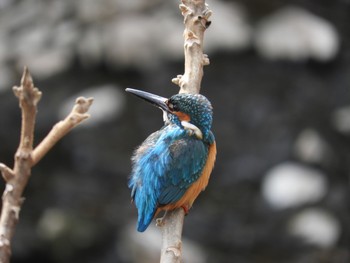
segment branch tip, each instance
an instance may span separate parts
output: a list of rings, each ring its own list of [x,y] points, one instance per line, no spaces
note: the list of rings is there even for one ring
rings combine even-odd
[[[13,87],[13,91],[16,97],[20,100],[24,100],[30,105],[36,106],[37,104],[40,100],[42,96],[41,92],[38,88],[34,87],[34,85],[32,77],[27,67],[25,67],[22,76],[21,81],[21,85],[19,86],[20,87],[16,86]]]
[[[25,66],[24,69],[21,80],[21,86],[27,86],[29,83],[29,85],[33,85],[33,80],[31,74],[30,74],[27,66]]]
[[[87,112],[92,104],[94,99],[92,97],[88,98],[82,97],[78,97],[75,102],[75,105],[73,109],[73,112],[80,113],[78,114],[83,114]]]
[[[5,181],[6,182],[7,182],[13,178],[14,176],[14,172],[8,167],[4,164],[2,163],[0,163],[0,172],[1,172],[3,177]]]
[[[173,81],[171,82],[177,85],[180,85],[180,81],[182,77],[182,75],[178,75],[170,81]]]
[[[210,62],[209,58],[207,54],[203,54],[203,65],[206,66],[210,64]]]

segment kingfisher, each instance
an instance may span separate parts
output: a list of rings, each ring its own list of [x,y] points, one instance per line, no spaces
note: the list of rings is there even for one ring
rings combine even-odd
[[[131,190],[131,198],[138,211],[137,231],[144,232],[159,212],[172,210],[182,207],[187,214],[197,197],[207,186],[216,158],[216,144],[214,135],[211,130],[213,110],[210,102],[205,96],[198,94],[191,94],[183,93],[174,95],[169,98],[165,98],[154,94],[139,90],[127,88],[126,91],[133,94],[159,108],[163,111],[164,125],[161,129],[151,134],[134,152],[132,158],[132,170],[128,185]]]

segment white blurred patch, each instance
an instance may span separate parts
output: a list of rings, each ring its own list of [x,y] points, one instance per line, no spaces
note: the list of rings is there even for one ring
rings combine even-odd
[[[161,12],[157,12],[152,15],[142,15],[133,13],[115,18],[107,23],[102,30],[102,39],[103,49],[108,56],[105,58],[111,65],[126,65],[138,67],[145,69],[155,66],[159,66],[159,62],[165,59],[176,59],[183,58],[183,38],[184,26],[181,22],[182,17],[178,13],[174,13],[172,9],[165,7]],[[228,3],[220,1],[215,1],[210,4],[210,10],[215,10],[213,16],[213,23],[206,32],[204,47],[204,52],[209,53],[215,50],[233,50],[245,48],[249,46],[251,42],[251,29],[247,22],[242,8],[237,4]],[[90,48],[94,51],[96,47],[87,43],[81,45],[84,53],[89,53]],[[170,2],[164,5],[172,5]]]
[[[120,19],[116,19],[107,25],[103,37],[105,45],[105,51],[108,56],[106,60],[112,64],[119,65],[126,65],[144,68],[152,66],[157,60],[158,55],[156,47],[157,43],[154,39],[154,28],[157,28],[159,21],[157,21],[150,16],[139,15],[130,15]]]
[[[60,236],[64,232],[65,232],[69,224],[69,220],[66,214],[62,210],[58,209],[47,209],[41,217],[39,221],[37,231],[38,229],[38,234],[44,239],[53,240]]]
[[[290,234],[296,236],[300,237],[310,244],[322,247],[330,247],[335,245],[340,235],[341,227],[337,219],[329,212],[322,209],[310,208],[302,211],[292,218],[288,224],[288,230]]]
[[[332,115],[332,122],[334,127],[340,132],[346,134],[350,134],[350,106],[346,106],[336,110]]]
[[[326,160],[326,158],[330,156],[330,148],[327,142],[322,138],[318,132],[312,129],[306,129],[301,132],[297,138],[294,148],[296,155],[300,160],[311,163],[320,163]]]
[[[30,54],[30,53],[24,55],[18,60],[17,66],[20,70],[24,65],[27,65],[32,75],[39,79],[45,79],[53,76],[64,71],[65,69],[69,67],[73,57],[73,52],[65,48],[58,48],[56,49],[48,49],[42,52]]]
[[[117,86],[111,85],[104,85],[90,88],[82,91],[63,102],[60,108],[59,113],[59,118],[63,120],[72,109],[74,105],[75,99],[80,96],[83,96],[87,98],[92,97],[94,98],[94,101],[90,108],[88,112],[91,116],[89,121],[83,122],[81,126],[92,126],[100,124],[102,122],[108,121],[121,115],[123,109],[125,105],[125,96],[121,90]]]
[[[299,61],[311,58],[321,61],[327,61],[332,59],[337,54],[339,47],[339,37],[337,32],[332,24],[326,20],[300,8],[294,7],[286,7],[260,22],[255,34],[255,45],[259,53],[263,56],[270,59],[283,59],[295,61]]]
[[[95,65],[101,62],[103,58],[103,42],[101,29],[102,28],[97,25],[98,26],[92,26],[82,33],[80,37],[81,42],[80,40],[77,44],[77,51],[79,55],[79,58],[82,63],[83,66],[88,67]]]
[[[93,227],[92,222],[76,218],[75,216],[63,210],[55,208],[51,208],[45,210],[38,223],[37,228],[38,235],[43,239],[57,244],[60,243],[62,249],[89,248],[97,238],[97,233],[96,228]],[[62,243],[62,240],[66,240],[66,243]]]
[[[263,197],[267,200],[270,205],[277,209],[284,209],[318,201],[326,194],[327,188],[326,176],[320,171],[295,163],[287,162],[276,166],[268,171],[263,181],[262,190]]]
[[[211,18],[213,22],[205,33],[204,48],[205,53],[210,53],[215,50],[240,50],[249,47],[251,43],[252,32],[251,28],[247,22],[245,13],[242,7],[237,4],[220,1],[211,1],[209,4],[209,8],[214,12]]]

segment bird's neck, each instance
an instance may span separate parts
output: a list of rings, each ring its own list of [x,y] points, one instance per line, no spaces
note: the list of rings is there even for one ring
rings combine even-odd
[[[210,131],[211,123],[206,123],[200,124],[194,123],[191,121],[189,122],[185,121],[181,121],[178,117],[171,114],[168,114],[168,122],[169,122],[176,125],[182,129],[189,131],[189,134],[196,136],[196,138],[204,141],[209,143],[210,144],[214,141],[212,132]]]

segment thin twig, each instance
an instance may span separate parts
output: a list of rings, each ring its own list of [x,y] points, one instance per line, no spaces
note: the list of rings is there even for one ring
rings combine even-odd
[[[37,105],[41,98],[41,92],[34,86],[32,78],[27,68],[25,68],[21,81],[21,86],[13,88],[14,94],[18,98],[22,114],[22,121],[20,143],[15,155],[15,161],[13,170],[3,164],[0,164],[0,170],[5,181],[6,185],[2,198],[3,201],[2,206],[0,222],[0,263],[9,263],[11,254],[11,241],[14,234],[15,228],[19,218],[19,214],[24,199],[22,195],[30,177],[32,166],[36,164],[52,147],[55,143],[79,123],[88,117],[86,113],[93,100],[81,98],[77,99],[76,105],[68,116],[61,125],[57,124],[53,130],[33,152],[34,129],[37,110]]]
[[[63,137],[72,129],[85,119],[89,118],[90,114],[86,113],[93,101],[93,98],[89,98],[87,99],[83,97],[80,97],[76,99],[75,105],[69,115],[63,120],[57,123],[52,129],[49,133],[39,145],[33,150],[32,155],[32,164],[33,166],[38,163],[57,142]]]
[[[184,31],[184,43],[185,65],[185,71],[183,75],[179,75],[171,81],[180,87],[179,93],[200,93],[201,86],[201,82],[203,75],[203,66],[210,64],[207,55],[203,54],[203,39],[205,30],[209,27],[210,23],[209,18],[213,12],[208,7],[204,0],[183,0],[179,7],[184,17],[185,30]],[[182,245],[181,238],[185,213],[183,209],[181,208],[169,212],[163,217],[161,226],[162,232],[162,246],[160,263],[180,263],[182,255]]]

